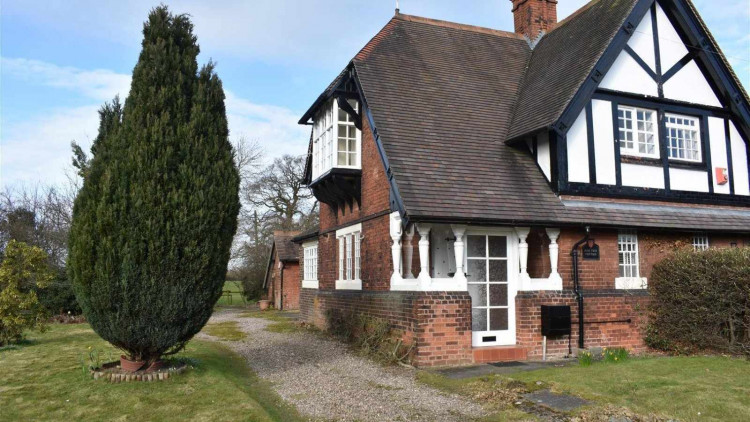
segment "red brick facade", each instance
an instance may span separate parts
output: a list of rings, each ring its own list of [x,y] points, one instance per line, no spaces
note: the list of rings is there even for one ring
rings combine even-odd
[[[301,269],[301,265],[296,262],[283,262],[283,269],[279,269],[279,263],[278,254],[274,258],[273,268],[270,269],[271,272],[269,281],[266,287],[266,293],[268,298],[276,309],[293,310],[299,309],[301,281],[300,273]]]
[[[563,228],[557,241],[559,246],[558,270],[563,280],[563,291],[519,292],[516,298],[516,346],[495,348],[472,348],[471,299],[467,292],[390,292],[390,281],[392,270],[390,227],[390,187],[371,131],[365,119],[362,134],[361,203],[343,209],[321,204],[318,243],[318,289],[301,289],[300,306],[303,319],[324,328],[328,310],[333,309],[385,319],[398,331],[404,340],[415,345],[414,364],[421,366],[441,366],[502,359],[542,359],[541,305],[570,305],[573,318],[571,343],[575,352],[578,340],[578,318],[576,297],[573,292],[571,247],[584,236],[584,228]],[[625,347],[636,353],[644,351],[643,332],[649,298],[647,290],[615,290],[615,279],[619,276],[618,231],[593,229],[591,236],[600,247],[600,259],[596,261],[579,261],[580,280],[584,295],[584,324],[585,346]],[[362,290],[335,290],[338,273],[338,243],[335,231],[355,224],[362,224],[361,239],[361,270]],[[693,234],[640,231],[638,235],[640,268],[640,276],[648,278],[654,265],[675,248],[691,244]],[[527,239],[529,246],[528,272],[532,278],[547,278],[550,274],[549,239],[544,228],[533,228]],[[551,358],[568,355],[568,336],[561,338],[548,338],[547,353]],[[747,239],[712,235],[709,240],[712,246],[744,245]],[[290,279],[298,287],[304,269],[300,268],[285,272],[285,287]],[[412,266],[414,276],[418,274],[419,258],[416,235],[412,240],[414,251]],[[526,4],[536,5],[549,2],[530,0]],[[300,263],[304,262],[300,247]],[[285,306],[292,306],[293,298]]]

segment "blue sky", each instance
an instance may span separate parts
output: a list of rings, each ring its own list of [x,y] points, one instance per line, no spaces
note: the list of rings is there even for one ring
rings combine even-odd
[[[131,72],[140,50],[142,24],[155,1],[2,0],[0,18],[0,185],[59,183],[65,180],[65,172],[70,166],[70,141],[75,140],[87,147],[96,135],[98,107],[116,95],[127,96]],[[296,125],[297,120],[309,105],[348,61],[393,15],[395,0],[185,0],[166,2],[174,13],[191,13],[202,52],[199,61],[215,60],[226,91],[231,136],[259,140],[269,158],[285,153],[304,154],[309,133],[307,128]],[[693,0],[746,86],[750,85],[750,0]],[[401,0],[401,12],[512,31],[511,1],[506,0]],[[587,0],[559,0],[558,13],[561,20],[584,4]]]

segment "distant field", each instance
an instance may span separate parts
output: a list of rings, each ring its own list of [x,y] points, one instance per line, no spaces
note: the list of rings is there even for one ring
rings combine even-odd
[[[226,281],[223,289],[225,293],[222,296],[217,303],[217,306],[240,306],[244,305],[242,294],[242,289],[240,281]]]

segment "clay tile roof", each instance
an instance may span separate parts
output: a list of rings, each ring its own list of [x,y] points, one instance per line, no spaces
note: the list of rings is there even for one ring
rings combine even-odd
[[[517,106],[508,136],[511,139],[542,129],[554,123],[561,115],[573,97],[582,85],[636,4],[640,0],[594,0],[568,18],[562,21],[551,31],[543,37],[535,47],[519,94]]]
[[[298,246],[292,242],[292,239],[301,233],[298,231],[274,231],[274,245],[280,260],[286,262],[298,262]]]

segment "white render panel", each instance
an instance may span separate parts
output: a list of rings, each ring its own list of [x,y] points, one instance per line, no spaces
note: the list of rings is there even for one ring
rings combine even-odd
[[[548,181],[551,180],[551,172],[550,151],[549,138],[547,133],[541,133],[537,139],[537,162],[542,170]]]
[[[730,194],[730,184],[720,185],[716,183],[715,172],[715,168],[728,168],[727,162],[726,139],[724,123],[724,119],[713,117],[708,117],[708,125],[710,141],[712,168],[710,170],[713,174],[714,193],[723,194]]]
[[[684,191],[701,192],[708,193],[709,189],[707,175],[706,171],[690,170],[686,169],[670,168],[670,188],[673,190]]]
[[[658,88],[656,83],[642,67],[626,52],[622,51],[604,78],[600,85],[601,88],[624,92],[640,94],[657,97],[658,95]]]
[[[668,18],[657,1],[657,23],[660,48],[661,66],[664,74],[670,69],[689,52],[683,43],[678,33],[672,25]]]
[[[692,103],[718,107],[722,106],[709,84],[697,65],[694,60],[684,67],[671,78],[664,83],[664,94],[666,98],[684,101]]]
[[[614,138],[613,129],[612,103],[608,101],[598,100],[592,100],[592,111],[594,126],[594,147],[596,167],[597,184],[616,185]]]
[[[622,185],[625,186],[664,189],[665,186],[664,181],[664,170],[660,165],[659,167],[625,163],[621,163],[621,169]]]
[[[650,9],[644,17],[638,26],[628,42],[628,45],[637,53],[640,58],[644,60],[655,73],[656,69],[655,53],[653,35],[652,14]]]
[[[750,195],[750,182],[748,178],[748,159],[746,145],[740,134],[736,128],[734,123],[730,122],[730,134],[732,154],[735,194],[746,196]]]
[[[590,183],[589,173],[587,123],[585,108],[579,116],[567,134],[568,175],[569,182]]]

